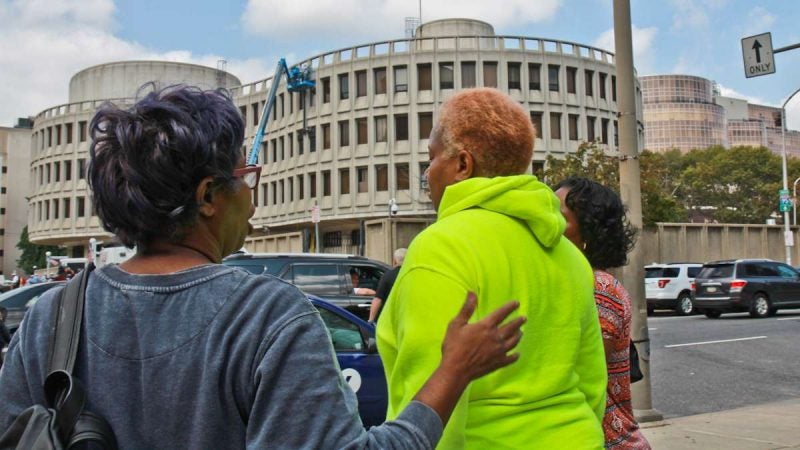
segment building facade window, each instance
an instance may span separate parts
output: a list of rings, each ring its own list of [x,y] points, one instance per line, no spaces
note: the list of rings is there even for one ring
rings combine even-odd
[[[377,116],[374,121],[375,125],[375,142],[387,142],[387,116]]]
[[[356,83],[356,97],[363,97],[367,95],[367,74],[366,70],[355,71]]]
[[[404,141],[408,140],[408,114],[397,114],[394,116],[395,130],[395,141]]]
[[[404,92],[408,92],[408,71],[407,66],[404,65],[400,66],[396,66],[393,68],[394,72],[394,93]]]
[[[515,62],[510,62],[507,64],[508,78],[508,89],[521,90],[521,63]]]
[[[568,128],[569,140],[574,141],[578,141],[578,122],[579,116],[575,114],[568,114]]]
[[[381,67],[373,69],[374,76],[375,94],[386,94],[387,90],[387,72],[385,67]]]
[[[330,124],[322,124],[321,128],[322,130],[322,141],[323,149],[329,149],[331,145],[331,141],[330,136],[331,135],[330,128]]]
[[[567,93],[576,94],[576,88],[577,68],[573,67],[566,67],[566,77]]]
[[[395,165],[395,190],[408,190],[410,187],[409,164],[405,163],[399,163]]]
[[[428,139],[432,130],[433,124],[433,113],[418,113],[419,129],[419,139]]]
[[[368,143],[368,128],[367,117],[362,118],[358,118],[354,121],[356,121],[357,135],[357,142],[356,140],[357,145],[366,144]]]
[[[364,193],[368,192],[368,169],[366,166],[356,167],[357,183],[357,193]]]
[[[498,87],[497,72],[497,62],[489,61],[483,62],[483,87],[489,87],[496,88]]]
[[[428,64],[417,64],[417,72],[418,90],[421,91],[432,90],[432,68],[431,64],[427,63]]]
[[[541,112],[532,111],[530,114],[531,121],[535,129],[535,133],[537,138],[543,138],[542,134],[543,130],[542,124],[543,122],[542,118],[543,116]]]
[[[600,72],[599,75],[598,79],[599,83],[599,97],[602,99],[606,99],[606,85],[607,75],[608,74]]]
[[[454,64],[451,62],[440,62],[439,65],[439,73],[440,89],[454,89]]]
[[[65,126],[66,128],[65,132],[66,136],[66,143],[70,145],[73,141],[73,124],[68,122]]]
[[[340,147],[345,147],[350,145],[349,131],[350,131],[349,120],[338,121],[339,143]]]
[[[554,92],[559,92],[559,79],[560,65],[548,65],[548,81],[549,91]]]
[[[473,61],[466,61],[461,63],[461,88],[472,88],[477,86],[476,73],[476,63]]]
[[[608,127],[609,129],[609,119],[607,119],[603,118],[602,120],[601,118],[601,142],[604,144],[608,144],[609,142]]]
[[[349,74],[345,73],[338,76],[339,86],[339,99],[344,100],[349,98]]]
[[[529,90],[540,91],[541,89],[541,65],[537,63],[529,63],[528,66],[529,86]]]
[[[561,113],[551,112],[549,117],[550,121],[550,139],[561,139]]]
[[[330,77],[325,77],[321,79],[322,90],[323,104],[325,104],[330,103],[330,99],[331,97],[330,93],[331,89],[330,82]]]
[[[304,175],[301,174],[296,176],[297,183],[298,189],[298,199],[302,201],[305,197],[305,179]]]
[[[84,143],[87,139],[87,121],[79,121],[78,126],[79,124],[79,141]]]
[[[313,199],[317,197],[317,176],[315,172],[312,172],[308,174],[309,184],[309,190],[310,198],[312,198]]]
[[[611,80],[612,100],[612,101],[616,102],[617,100],[617,91],[616,80],[616,76],[612,75]]]
[[[596,134],[595,130],[596,124],[596,118],[592,116],[587,116],[586,120],[587,128],[587,142],[594,142],[596,138]]]
[[[258,102],[251,104],[252,118],[252,126],[257,126],[259,121],[259,106]]]
[[[350,193],[350,168],[343,168],[339,170],[339,195],[345,195]]]
[[[388,166],[385,164],[380,164],[375,166],[375,175],[376,173],[375,182],[375,190],[381,192],[388,191]]]
[[[85,197],[76,197],[76,216],[79,217],[85,217]]]
[[[594,72],[590,70],[585,70],[584,74],[585,80],[585,88],[586,96],[592,97],[594,94],[593,88],[593,84]]]
[[[322,172],[323,195],[324,196],[330,196],[331,194],[331,173],[328,169]]]

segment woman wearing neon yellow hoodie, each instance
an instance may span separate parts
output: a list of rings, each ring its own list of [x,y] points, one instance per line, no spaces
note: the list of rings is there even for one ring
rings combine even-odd
[[[534,131],[526,112],[508,96],[494,89],[469,89],[452,96],[442,107],[438,123],[429,140],[430,166],[427,173],[431,199],[438,212],[438,221],[418,235],[412,243],[377,329],[379,351],[384,363],[389,391],[389,419],[398,415],[440,360],[440,349],[449,319],[457,313],[467,292],[476,292],[481,300],[475,317],[482,317],[511,298],[520,301],[520,313],[528,316],[516,364],[470,383],[452,415],[438,449],[603,448],[602,420],[605,404],[606,369],[603,345],[593,294],[593,273],[582,253],[562,235],[565,225],[558,200],[549,188],[526,173],[532,158]]]

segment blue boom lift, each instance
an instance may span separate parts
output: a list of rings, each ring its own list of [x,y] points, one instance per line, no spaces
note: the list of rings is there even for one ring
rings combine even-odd
[[[287,90],[291,93],[296,92],[300,92],[300,101],[304,104],[306,91],[315,88],[315,82],[311,77],[311,68],[294,66],[289,68],[286,63],[285,58],[281,58],[278,63],[276,69],[265,105],[258,126],[247,161],[248,165],[256,164],[258,160],[259,149],[271,111],[275,102],[277,92],[280,81],[282,75],[286,74]],[[306,127],[306,112],[307,108],[303,107],[303,128],[302,133],[310,132]]]

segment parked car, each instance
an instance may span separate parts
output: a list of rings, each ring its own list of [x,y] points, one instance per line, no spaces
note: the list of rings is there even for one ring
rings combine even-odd
[[[237,253],[224,259],[223,264],[242,268],[252,273],[275,276],[293,284],[308,294],[316,295],[363,318],[367,318],[372,297],[371,295],[355,295],[355,288],[366,288],[375,290],[382,275],[391,268],[387,265],[361,256],[334,254],[287,253]]]
[[[328,329],[342,374],[357,396],[359,413],[363,423],[367,427],[378,425],[384,422],[387,408],[388,395],[383,366],[377,351],[374,326],[359,317],[316,296],[308,295],[309,299],[319,311],[324,323]]]
[[[65,284],[62,280],[57,282],[48,282],[29,285],[17,288],[0,295],[0,306],[6,308],[8,312],[6,320],[6,325],[12,333],[18,328],[19,324],[22,320],[27,309],[33,305],[44,292],[55,287]]]
[[[761,318],[773,315],[779,308],[800,308],[800,273],[792,267],[786,264],[765,259],[740,259],[709,262],[704,265],[694,282],[693,295],[696,309],[710,318],[718,318],[722,313],[748,311],[752,317]]]
[[[671,309],[680,315],[688,315],[694,313],[694,307],[691,295],[691,284],[703,265],[699,263],[670,263],[666,264],[652,264],[645,267],[645,287],[648,315],[656,309]]]

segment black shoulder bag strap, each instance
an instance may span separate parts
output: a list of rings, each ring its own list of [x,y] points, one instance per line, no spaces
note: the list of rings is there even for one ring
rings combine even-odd
[[[49,370],[44,386],[45,396],[48,406],[56,410],[57,425],[63,441],[68,448],[81,442],[94,441],[102,447],[108,449],[116,449],[117,445],[113,432],[107,422],[102,418],[83,410],[86,399],[86,392],[78,379],[72,375],[79,344],[85,299],[85,293],[89,275],[94,269],[94,264],[90,263],[86,268],[70,280],[60,294],[59,298],[54,304],[53,326],[49,348],[48,366]]]

